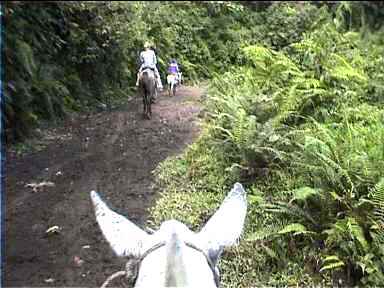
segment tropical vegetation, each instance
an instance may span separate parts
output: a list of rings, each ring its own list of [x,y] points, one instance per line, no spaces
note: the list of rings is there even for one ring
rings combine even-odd
[[[169,217],[181,220],[196,230],[205,222],[235,182],[242,182],[248,193],[249,207],[243,239],[238,247],[226,250],[221,261],[222,281],[225,287],[337,285],[346,286],[380,286],[384,281],[384,38],[384,5],[380,2],[369,1],[353,2],[276,2],[201,1],[197,2],[77,2],[44,4],[44,8],[24,2],[9,3],[5,10],[6,29],[5,114],[8,139],[18,141],[25,138],[41,120],[55,120],[75,111],[80,112],[128,95],[135,80],[138,54],[144,41],[152,41],[159,56],[159,68],[163,74],[169,57],[178,59],[188,82],[209,81],[208,93],[203,102],[205,119],[200,137],[181,155],[166,159],[155,171],[161,195],[151,211],[151,225],[156,226]]]

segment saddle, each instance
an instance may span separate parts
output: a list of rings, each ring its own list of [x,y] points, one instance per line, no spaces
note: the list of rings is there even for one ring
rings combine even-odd
[[[154,67],[146,66],[144,67],[143,67],[141,71],[143,72],[144,71],[149,69],[153,71],[154,72],[155,72],[155,68]]]
[[[140,74],[140,78],[142,77],[143,73],[147,70],[151,70],[154,74],[154,75],[157,80],[157,74],[156,76],[155,69],[152,67],[146,66],[142,68]]]
[[[168,74],[167,77],[167,83],[169,84],[173,82],[177,83],[176,84],[178,83],[178,79],[177,74],[173,73],[172,74]]]

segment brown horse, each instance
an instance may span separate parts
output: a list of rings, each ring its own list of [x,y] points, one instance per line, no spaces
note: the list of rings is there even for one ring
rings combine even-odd
[[[151,119],[152,112],[151,107],[152,102],[154,99],[156,95],[157,91],[157,86],[155,74],[153,70],[149,68],[144,68],[144,69],[141,74],[139,81],[139,86],[141,89],[142,94],[143,98],[143,110],[144,116],[148,118],[146,119]]]

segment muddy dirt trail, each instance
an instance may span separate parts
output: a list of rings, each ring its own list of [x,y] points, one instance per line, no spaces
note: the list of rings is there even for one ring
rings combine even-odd
[[[44,150],[19,157],[7,150],[6,175],[6,229],[4,286],[9,287],[61,287],[66,286],[99,287],[108,276],[122,268],[125,260],[116,257],[103,237],[95,219],[89,196],[91,190],[99,191],[110,207],[143,227],[147,218],[147,209],[154,203],[157,193],[152,172],[162,160],[169,156],[179,153],[196,138],[199,131],[199,116],[200,108],[198,102],[204,90],[196,87],[181,87],[176,97],[159,96],[159,101],[153,107],[153,120],[144,120],[142,116],[142,103],[140,98],[136,97],[123,108],[110,112],[106,111],[86,116],[82,115],[50,133],[50,143]],[[37,188],[25,186],[31,183],[40,183],[44,181],[51,182],[55,185]],[[58,225],[62,229],[59,233],[48,236],[46,232],[47,228]]]

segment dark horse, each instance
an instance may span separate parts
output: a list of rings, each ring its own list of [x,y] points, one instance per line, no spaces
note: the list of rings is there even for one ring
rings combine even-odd
[[[157,86],[156,81],[155,74],[153,70],[149,68],[145,68],[142,72],[140,79],[140,85],[139,85],[141,89],[143,97],[144,112],[144,116],[150,119],[152,114],[151,105],[156,95],[157,91]]]

